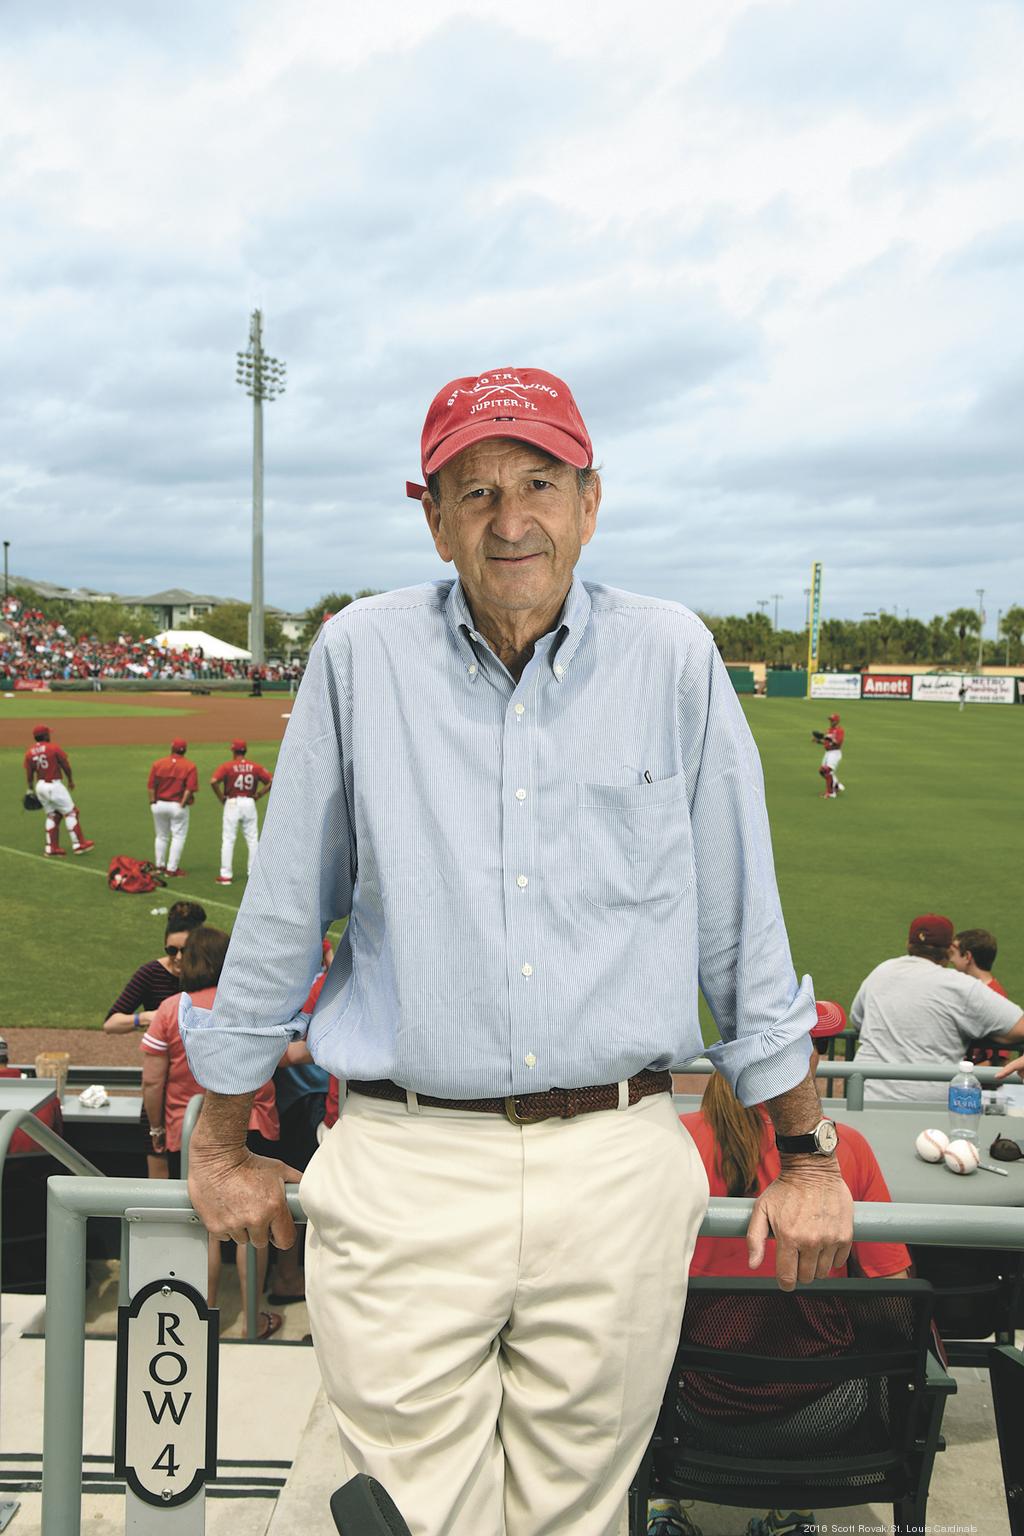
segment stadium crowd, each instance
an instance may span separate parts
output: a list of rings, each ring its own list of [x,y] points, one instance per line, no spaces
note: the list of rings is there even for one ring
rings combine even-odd
[[[95,688],[105,679],[173,680],[198,681],[252,679],[256,670],[262,682],[297,681],[303,669],[297,664],[271,664],[254,670],[245,661],[207,657],[201,647],[174,649],[156,645],[153,641],[122,633],[114,641],[102,641],[94,635],[72,635],[65,624],[24,603],[20,598],[11,595],[0,603],[0,675],[19,682],[91,680]]]

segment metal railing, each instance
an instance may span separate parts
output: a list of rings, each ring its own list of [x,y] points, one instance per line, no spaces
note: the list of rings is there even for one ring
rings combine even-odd
[[[47,1302],[45,1356],[42,1503],[42,1536],[80,1536],[84,1398],[86,1225],[90,1217],[118,1217],[128,1222],[152,1222],[182,1231],[183,1222],[198,1227],[183,1181],[54,1177],[49,1182],[47,1234]],[[857,1241],[915,1243],[924,1246],[970,1245],[980,1248],[1024,1249],[1024,1218],[1016,1208],[943,1207],[932,1204],[854,1204],[854,1236]],[[700,1230],[702,1236],[739,1238],[745,1233],[754,1202],[749,1199],[712,1200]],[[297,1191],[291,1189],[286,1196],[294,1219],[300,1223],[306,1220]]]
[[[847,1085],[846,1108],[854,1113],[864,1109],[864,1086],[866,1080],[933,1082],[942,1087],[936,1094],[936,1101],[945,1100],[945,1088],[958,1069],[959,1062],[927,1064],[895,1064],[866,1062],[861,1064],[857,1058],[851,1061],[820,1060],[815,1076],[830,1079],[844,1079]],[[716,1070],[709,1058],[701,1057],[680,1066],[674,1066],[671,1071],[678,1075],[709,1075]],[[999,1086],[996,1079],[997,1068],[978,1065],[971,1068],[983,1088]]]

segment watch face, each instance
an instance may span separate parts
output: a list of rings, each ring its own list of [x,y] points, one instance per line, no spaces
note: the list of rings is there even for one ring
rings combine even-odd
[[[834,1122],[824,1119],[816,1128],[813,1134],[820,1153],[829,1154],[834,1152],[838,1144],[838,1133]]]

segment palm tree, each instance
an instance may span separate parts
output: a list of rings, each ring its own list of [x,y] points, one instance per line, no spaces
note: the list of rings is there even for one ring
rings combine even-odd
[[[1018,662],[1021,658],[1022,635],[1024,635],[1024,607],[1017,605],[1013,605],[1002,615],[1001,626],[1003,636],[1011,642]]]
[[[968,608],[959,608],[952,611],[948,616],[949,622],[954,628],[959,640],[959,660],[962,667],[965,661],[965,643],[968,637],[976,637],[979,630],[979,616],[976,610]]]

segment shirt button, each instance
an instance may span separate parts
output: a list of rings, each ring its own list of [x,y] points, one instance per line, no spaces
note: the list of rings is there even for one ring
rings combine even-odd
[[[556,677],[561,678],[564,674],[564,669],[562,665],[555,663],[553,670]]]
[[[475,676],[478,670],[476,665],[469,665],[468,672],[470,676]]]
[[[533,1068],[536,1064],[536,1056],[531,1052],[525,1056],[524,1061],[528,1068]]]
[[[520,801],[525,800],[527,791],[521,787],[516,789],[515,794],[515,798]]]
[[[525,889],[528,884],[528,877],[521,874],[517,877],[516,884],[521,889]]]
[[[533,973],[533,968],[531,964],[527,962],[522,966],[521,970],[522,976],[529,978]]]
[[[525,707],[520,701],[514,705],[516,715],[520,717],[525,713]]]

